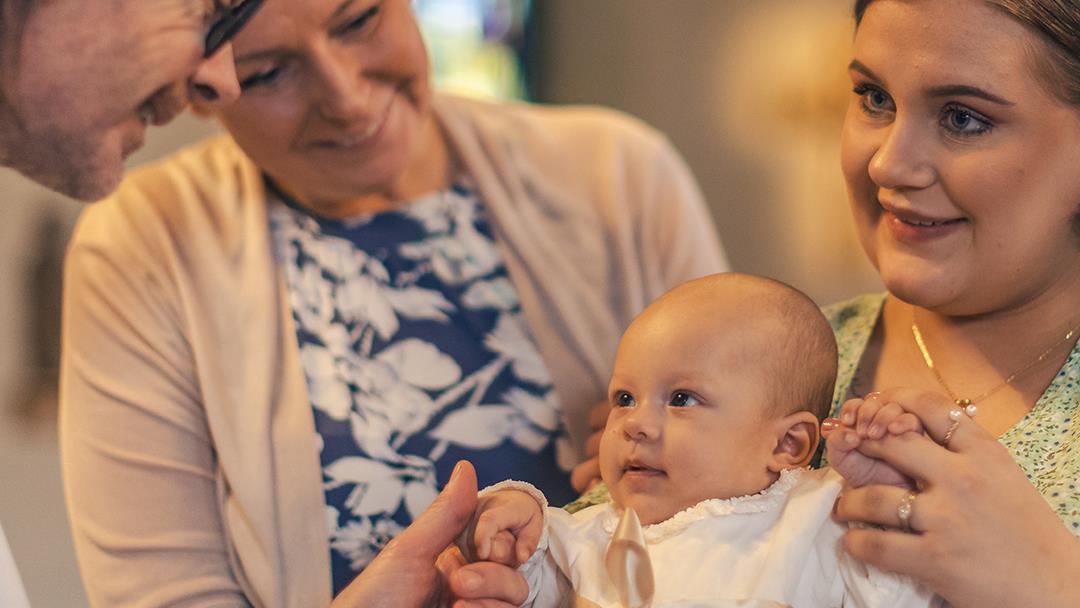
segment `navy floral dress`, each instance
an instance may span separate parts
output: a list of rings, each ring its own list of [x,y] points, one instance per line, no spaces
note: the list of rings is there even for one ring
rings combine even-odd
[[[510,478],[529,481],[544,491],[553,505],[573,499],[568,474],[574,459],[550,376],[528,331],[521,308],[480,201],[469,188],[458,186],[394,208],[346,221],[329,220],[310,215],[278,192],[270,213],[275,252],[282,265],[291,300],[301,358],[320,446],[335,596],[398,533],[430,504],[459,459],[469,459],[476,467],[481,487]]]

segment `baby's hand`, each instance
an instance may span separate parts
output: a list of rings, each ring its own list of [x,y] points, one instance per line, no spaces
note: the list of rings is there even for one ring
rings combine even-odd
[[[862,454],[857,449],[863,439],[880,439],[887,434],[898,435],[910,432],[922,433],[924,428],[920,420],[914,415],[905,411],[898,403],[883,404],[872,395],[865,399],[853,399],[846,402],[840,410],[840,426],[828,434],[826,444],[829,464],[854,487],[876,484],[894,485],[914,488],[913,481],[885,462]]]
[[[481,498],[475,512],[471,532],[468,538],[468,554],[476,560],[497,562],[512,567],[516,567],[526,562],[537,548],[543,531],[543,515],[540,504],[528,493],[516,490],[499,490]]]

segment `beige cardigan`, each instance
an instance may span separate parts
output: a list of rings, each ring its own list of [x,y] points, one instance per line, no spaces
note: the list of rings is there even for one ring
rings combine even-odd
[[[275,607],[325,606],[330,602],[329,546],[315,430],[286,293],[271,250],[265,194],[258,170],[230,139],[218,137],[132,175],[113,198],[88,208],[73,239],[66,266],[61,403],[61,437],[64,478],[76,548],[91,603],[104,606],[249,605]],[[636,121],[606,110],[484,103],[444,97],[436,100],[437,117],[484,200],[525,314],[564,405],[572,437],[580,447],[586,436],[588,406],[603,399],[619,333],[636,312],[666,289],[689,278],[725,269],[726,264],[711,222],[691,175],[666,139]]]

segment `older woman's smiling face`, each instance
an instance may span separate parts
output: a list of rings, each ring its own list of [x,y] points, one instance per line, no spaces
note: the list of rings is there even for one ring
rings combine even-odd
[[[856,33],[854,58],[849,71],[855,88],[843,131],[842,160],[856,225],[861,242],[889,290],[902,299],[948,314],[968,315],[1020,307],[1037,298],[1080,284],[1080,243],[1071,222],[1080,201],[1080,114],[1054,96],[1040,79],[1033,53],[1044,52],[1041,40],[1013,18],[981,0],[879,0],[870,5]]]
[[[432,124],[427,53],[408,0],[269,0],[234,43],[242,92],[240,100],[220,114],[222,121],[251,159],[306,204],[327,215],[346,214],[348,200],[371,195],[392,196],[404,180],[421,164],[425,153],[440,143]]]

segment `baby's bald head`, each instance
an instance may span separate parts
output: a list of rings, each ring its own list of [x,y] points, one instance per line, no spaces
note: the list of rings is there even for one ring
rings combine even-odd
[[[704,349],[712,344],[737,347],[738,356],[734,363],[766,384],[773,401],[771,411],[763,412],[766,416],[783,416],[796,411],[809,410],[820,420],[827,416],[831,408],[837,365],[837,349],[832,329],[818,307],[808,296],[789,286],[771,279],[736,273],[724,273],[711,275],[685,283],[669,291],[644,310],[627,330],[663,331],[696,337]]]

